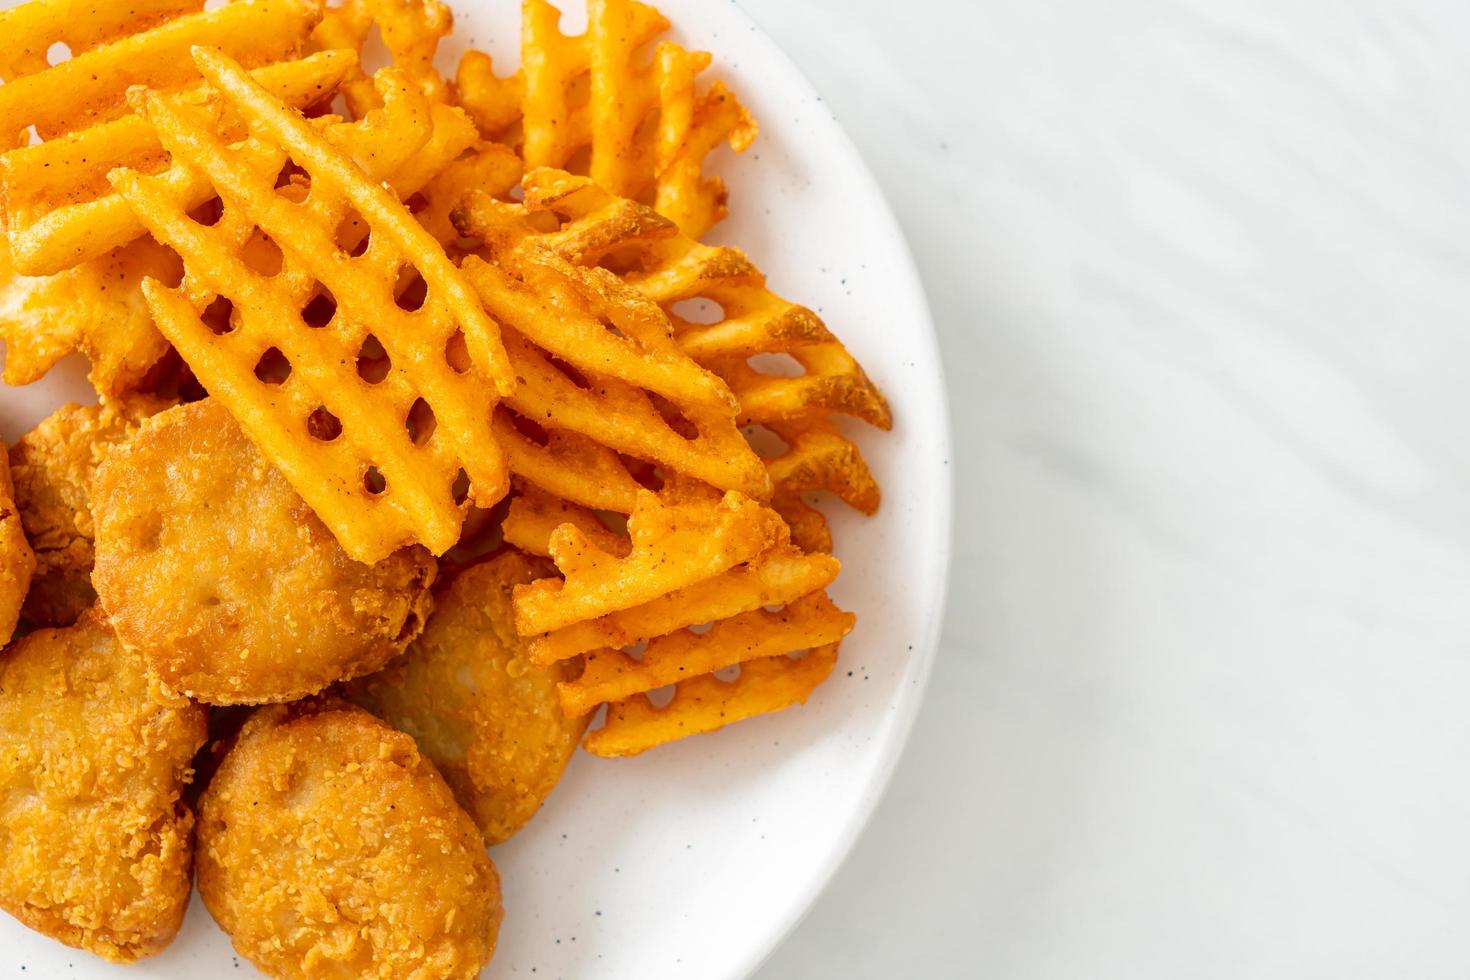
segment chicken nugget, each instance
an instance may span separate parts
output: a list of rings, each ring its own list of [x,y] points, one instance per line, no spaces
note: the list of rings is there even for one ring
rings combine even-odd
[[[125,441],[137,424],[115,407],[100,405],[83,406],[72,403],[62,407],[20,439],[9,451],[19,517],[36,555],[36,571],[22,611],[28,620],[39,626],[69,626],[96,601],[91,581],[94,533],[90,499],[93,480],[102,457],[110,448]]]
[[[271,977],[441,980],[476,977],[493,953],[502,917],[499,878],[475,826],[413,739],[345,701],[322,698],[259,709],[245,725],[199,801],[198,884],[203,902],[242,955]]]
[[[37,630],[16,643],[0,660],[0,906],[29,927],[113,961],[128,962],[157,953],[171,942],[182,922],[189,893],[192,816],[181,796],[192,775],[191,760],[206,738],[205,710],[150,679],[144,662],[119,645],[99,614],[87,613],[71,628]]]
[[[96,559],[92,583],[122,642],[141,650],[163,681],[196,699],[219,705],[289,701],[383,667],[417,636],[432,605],[429,589],[438,566],[423,547],[404,548],[373,566],[353,561],[275,467],[265,460],[223,406],[208,399],[155,414],[101,465],[95,483]]]
[[[557,683],[574,678],[581,668],[576,660],[541,668],[532,664],[514,626],[511,598],[512,587],[556,574],[551,563],[519,552],[509,552],[461,572],[441,595],[422,636],[390,668],[347,685],[347,696],[397,728],[415,736],[422,751],[432,759],[491,845],[508,839],[533,816],[557,784],[583,733],[588,718],[568,718],[559,705]]]
[[[36,562],[26,538],[14,499],[15,495],[6,455],[0,452],[0,646],[9,641],[18,622],[21,606],[29,588]]]

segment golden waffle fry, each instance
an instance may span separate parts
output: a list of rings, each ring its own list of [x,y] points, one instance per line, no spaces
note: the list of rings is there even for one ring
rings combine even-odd
[[[450,33],[454,21],[449,7],[437,0],[346,0],[339,5],[327,8],[312,35],[319,47],[329,50],[351,50],[360,54],[375,25],[379,30],[380,36],[391,57],[393,65],[421,86],[426,94],[437,99],[445,95],[448,88],[432,66],[439,42]],[[359,68],[350,74],[341,87],[348,106],[359,119],[381,104],[370,77]]]
[[[158,324],[208,390],[225,404],[354,558],[371,563],[412,542],[441,554],[458,540],[466,496],[487,507],[505,494],[505,462],[488,429],[496,397],[514,384],[496,329],[439,246],[386,187],[374,182],[298,115],[271,97],[238,66],[216,52],[198,49],[194,56],[211,84],[249,124],[251,146],[227,146],[198,111],[172,98],[148,96],[146,113],[175,159],[209,178],[230,213],[246,217],[281,253],[279,271],[253,268],[227,229],[204,227],[180,210],[159,179],[119,172],[114,182],[159,239],[180,251],[193,274],[234,309],[214,327],[183,295],[151,280],[144,288]],[[355,258],[339,248],[335,235],[353,213],[369,229],[364,252]],[[276,193],[277,172],[288,157],[302,172],[305,196]],[[274,169],[260,169],[261,148],[277,150]],[[387,82],[406,83],[389,68]]]
[[[605,647],[621,647],[674,632],[679,629],[727,618],[764,607],[783,605],[828,586],[840,571],[839,561],[827,554],[804,554],[789,545],[777,545],[748,562],[706,580],[670,592],[629,609],[569,625],[530,640],[530,654],[535,663],[551,663]]]
[[[766,426],[788,445],[785,452],[766,461],[767,469],[778,491],[787,494],[822,491],[834,493],[859,512],[870,515],[877,511],[880,501],[880,490],[865,461],[855,445],[840,435],[834,426],[826,420],[809,420],[799,423],[771,423]]]
[[[643,491],[627,525],[633,548],[626,557],[616,557],[596,547],[581,530],[569,525],[558,528],[550,539],[549,552],[565,579],[546,579],[515,589],[516,625],[522,635],[534,635],[643,604],[675,590],[714,577],[768,549],[786,529],[777,515],[741,494],[728,491],[717,504],[666,504],[650,491]]]
[[[811,553],[830,553],[833,546],[833,540],[827,520],[821,512],[809,504],[797,493],[778,492],[773,495],[770,506],[780,515],[790,528],[792,541],[801,550]]]
[[[755,121],[726,87],[718,82],[698,93],[695,79],[711,62],[707,52],[688,52],[670,41],[659,42],[652,62],[640,64],[638,50],[668,29],[670,23],[653,7],[631,0],[588,0],[588,33],[572,38],[559,31],[560,11],[543,0],[528,0],[523,4],[522,69],[507,79],[495,76],[489,57],[473,51],[462,60],[456,79],[456,94],[489,139],[512,138],[515,124],[521,122],[522,155],[529,167],[567,167],[586,152],[590,177],[613,193],[654,205],[690,236],[699,237],[726,214],[724,182],[701,174],[704,157],[723,142],[743,151],[758,133]]]
[[[778,656],[743,663],[739,678],[725,682],[710,674],[676,684],[673,700],[664,707],[655,707],[645,694],[609,705],[606,724],[589,734],[583,744],[591,754],[606,757],[627,757],[691,735],[706,733],[759,714],[775,712],[806,701],[814,689],[830,675],[837,661],[838,643],[811,650],[801,659]]]
[[[497,407],[492,422],[492,430],[507,458],[509,469],[520,479],[572,504],[626,514],[633,512],[640,486],[617,453],[584,435],[564,430],[547,430],[511,412],[504,405]]]
[[[22,604],[27,594],[36,564],[35,557],[26,537],[17,505],[6,453],[0,452],[0,646],[8,643],[17,624]]]
[[[851,631],[856,617],[837,608],[823,591],[802,597],[777,611],[758,609],[716,622],[704,634],[683,630],[652,641],[636,659],[622,650],[607,649],[586,655],[584,672],[578,679],[558,684],[562,707],[571,717],[589,713],[601,704],[618,701],[753,660],[784,655],[838,642]]]
[[[124,4],[99,4],[92,0],[47,0],[20,4],[0,13],[0,27],[7,42],[0,50],[0,79],[6,81],[43,71],[50,65],[50,48],[57,43],[66,45],[68,56],[85,52],[114,39],[141,32],[161,22],[201,10],[204,0],[138,0]]]
[[[417,199],[412,201],[412,210],[422,225],[450,250],[454,251],[460,236],[450,216],[470,190],[479,190],[495,198],[505,197],[519,184],[523,170],[519,157],[509,148],[500,144],[477,141],[472,148],[440,170],[425,186]]]
[[[502,526],[503,537],[506,542],[528,553],[545,557],[550,556],[550,541],[557,528],[563,525],[571,525],[584,535],[598,550],[617,557],[626,557],[632,545],[627,538],[614,532],[601,522],[593,511],[556,498],[532,486],[522,486],[510,506]]]
[[[147,239],[140,239],[53,276],[31,277],[8,274],[5,252],[0,248],[0,338],[6,345],[4,380],[9,385],[26,385],[45,375],[56,362],[73,351],[81,351],[90,361],[89,379],[100,394],[115,395],[135,389],[169,348],[155,326],[139,287],[146,277],[177,283],[183,270],[175,253]]]

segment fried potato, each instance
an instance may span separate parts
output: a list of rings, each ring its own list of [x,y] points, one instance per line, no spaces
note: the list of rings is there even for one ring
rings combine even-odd
[[[0,646],[9,641],[18,622],[21,606],[30,585],[36,562],[34,554],[28,543],[14,499],[14,490],[6,455],[0,452]]]
[[[25,617],[39,626],[70,626],[97,598],[91,582],[94,530],[90,499],[94,478],[103,455],[126,440],[136,426],[120,409],[104,405],[81,406],[73,403],[63,406],[10,448],[9,457],[19,517],[35,553],[36,569],[23,609]]]
[[[131,441],[104,461],[95,482],[96,565],[92,581],[123,642],[142,651],[165,682],[194,697],[217,705],[291,700],[381,668],[418,634],[432,604],[428,589],[436,574],[435,560],[421,547],[399,550],[373,566],[353,561],[274,467],[264,459],[223,406],[211,399],[165,411],[144,423]]]
[[[411,737],[396,731],[363,710],[339,701],[315,701],[261,709],[247,722],[199,801],[198,885],[206,907],[231,937],[236,950],[272,978],[318,978],[474,978],[492,956],[502,916],[499,880],[474,823]]]
[[[127,962],[157,953],[170,943],[180,927],[188,898],[193,818],[181,796],[192,774],[190,762],[206,737],[205,710],[150,679],[143,660],[120,645],[97,613],[89,613],[70,629],[37,631],[17,642],[0,663],[0,906],[30,927],[109,960]]]
[[[347,697],[418,740],[419,748],[433,761],[491,845],[506,840],[532,818],[557,783],[582,734],[586,719],[567,718],[558,706],[557,683],[575,679],[576,661],[545,667],[532,666],[513,625],[511,589],[553,572],[549,563],[514,551],[463,571],[437,598],[436,608],[423,633],[402,658],[383,671],[347,685]]]

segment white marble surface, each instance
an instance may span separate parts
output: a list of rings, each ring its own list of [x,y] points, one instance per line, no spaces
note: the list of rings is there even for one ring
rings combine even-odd
[[[957,448],[956,554],[947,630],[928,703],[889,795],[851,859],[806,921],[757,976],[761,978],[1464,977],[1470,974],[1470,275],[1470,5],[1436,0],[1009,0],[740,0],[812,77],[871,164],[900,215],[929,289],[950,373]]]

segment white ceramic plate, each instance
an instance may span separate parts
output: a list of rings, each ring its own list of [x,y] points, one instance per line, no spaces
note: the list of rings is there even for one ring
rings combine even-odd
[[[834,677],[804,706],[620,762],[579,756],[538,818],[514,840],[492,852],[503,877],[506,919],[489,977],[735,978],[750,974],[805,912],[853,843],[887,782],[920,702],[941,618],[948,558],[951,481],[943,380],[931,321],[905,241],[877,186],[819,96],[772,42],[733,4],[696,0],[660,0],[682,43],[716,53],[716,73],[730,81],[762,124],[760,139],[741,157],[722,150],[713,162],[732,187],[732,217],[717,230],[717,239],[742,246],[766,272],[776,292],[817,309],[891,399],[897,424],[887,435],[858,424],[843,427],[858,440],[885,490],[882,511],[870,520],[830,507],[843,573],[832,591],[839,604],[860,614]],[[0,961],[6,977],[188,978],[253,975],[196,899],[178,941],[161,956],[123,970],[61,946],[0,915]],[[499,66],[516,63],[518,6],[513,0],[456,0],[457,30],[444,63],[450,66],[467,44],[489,49]],[[76,359],[28,389],[0,388],[0,434],[10,441],[67,399],[91,400]]]

